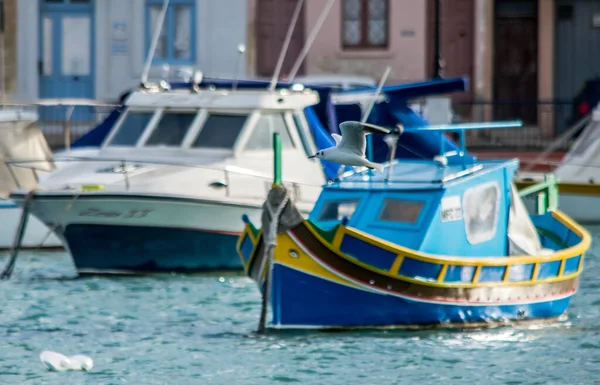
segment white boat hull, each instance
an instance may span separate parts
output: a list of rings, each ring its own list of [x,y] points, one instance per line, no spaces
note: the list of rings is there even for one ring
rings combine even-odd
[[[261,202],[242,204],[189,198],[110,193],[84,194],[74,200],[72,194],[40,194],[31,202],[30,211],[48,225],[54,225],[58,218],[63,218],[55,232],[65,242],[79,274],[122,274],[160,272],[191,272],[225,270],[242,270],[242,265],[235,249],[238,237],[244,226],[241,218],[245,213],[253,222],[260,223],[262,210]],[[71,209],[64,210],[72,204]]]
[[[50,229],[34,216],[30,214],[27,221],[27,225],[22,243],[22,248],[39,248],[43,249],[54,248],[63,248],[62,243],[58,237],[52,233],[49,234]],[[0,222],[3,224],[0,227],[0,249],[4,250],[12,248],[15,240],[15,236],[18,229],[22,214],[22,209],[9,201],[2,201],[0,204]]]

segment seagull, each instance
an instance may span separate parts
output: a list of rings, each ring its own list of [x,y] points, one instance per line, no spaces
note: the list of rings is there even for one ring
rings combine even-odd
[[[336,146],[317,151],[314,155],[309,156],[308,158],[316,158],[337,163],[341,165],[352,166],[363,166],[372,169],[383,170],[383,165],[368,161],[365,156],[366,142],[365,135],[368,133],[389,134],[390,130],[379,126],[355,121],[346,121],[339,124],[342,135],[332,134],[332,136],[336,142]]]

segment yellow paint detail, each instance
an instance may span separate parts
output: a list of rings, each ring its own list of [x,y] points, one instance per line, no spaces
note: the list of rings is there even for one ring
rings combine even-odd
[[[512,286],[529,286],[541,283],[549,283],[563,281],[577,277],[583,269],[583,258],[591,243],[591,237],[588,232],[563,213],[557,210],[550,214],[582,239],[577,245],[547,255],[529,256],[466,258],[451,256],[439,256],[415,251],[372,236],[353,228],[339,226],[332,243],[327,242],[308,222],[307,227],[313,236],[324,246],[337,255],[366,270],[403,281],[436,287],[459,288],[499,287]],[[357,285],[326,269],[302,250],[287,233],[278,235],[274,256],[275,262],[330,281],[356,287]],[[395,261],[389,271],[379,269],[350,257],[338,250],[343,238],[346,234],[397,254]],[[443,266],[436,280],[423,280],[397,275],[403,262],[407,257],[415,260]],[[443,282],[449,265],[476,267],[471,282]],[[530,280],[513,282],[509,281],[510,265],[534,264],[533,273]],[[483,267],[505,267],[503,278],[501,282],[478,282]],[[560,274],[556,277],[537,279],[540,264],[553,261],[561,261]],[[564,275],[565,260],[577,256],[581,257],[580,263],[576,272],[568,275]],[[244,233],[252,231],[247,224]],[[242,236],[238,242],[238,252],[240,249]],[[293,258],[292,253],[298,256]]]
[[[334,248],[338,250],[341,246],[342,240],[343,240],[344,232],[343,226],[338,226],[337,230],[332,243],[333,243]]]
[[[253,261],[258,243],[258,238],[255,238],[250,225],[246,224],[242,233],[238,238],[236,245],[236,249],[240,258],[245,272],[248,273],[248,267],[251,265],[252,259]],[[246,263],[242,251],[242,244],[244,239],[247,234],[253,245],[251,254],[249,259]]]
[[[100,184],[84,184],[86,185],[81,185],[81,191],[100,191],[104,190],[104,185]]]
[[[395,260],[389,272],[394,275],[398,274],[399,269],[403,261],[404,257],[403,255],[398,255]]]
[[[437,282],[444,282],[445,277],[448,267],[448,265],[446,264],[444,265],[442,265],[442,267],[439,274],[438,273]]]
[[[275,262],[300,271],[334,282],[354,287],[359,287],[356,284],[349,281],[338,275],[333,273],[325,268],[308,255],[306,253],[303,249],[299,247],[287,233],[277,235],[277,244],[274,255],[274,260]],[[292,257],[290,251],[294,251],[297,253],[297,257]]]

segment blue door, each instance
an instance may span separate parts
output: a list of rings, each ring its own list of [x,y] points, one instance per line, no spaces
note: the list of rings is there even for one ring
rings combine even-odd
[[[40,47],[38,67],[39,75],[39,98],[94,98],[94,45],[93,0],[40,0],[40,14],[39,37]],[[40,118],[47,121],[51,120],[58,121],[64,120],[66,108],[48,107],[41,107],[40,112]],[[93,119],[93,107],[75,107],[71,120]]]

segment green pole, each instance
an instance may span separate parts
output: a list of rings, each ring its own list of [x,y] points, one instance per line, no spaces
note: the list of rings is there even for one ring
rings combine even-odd
[[[274,174],[273,187],[282,185],[281,154],[281,140],[279,135],[276,131],[273,134],[273,140],[274,162],[273,166],[274,168]]]

